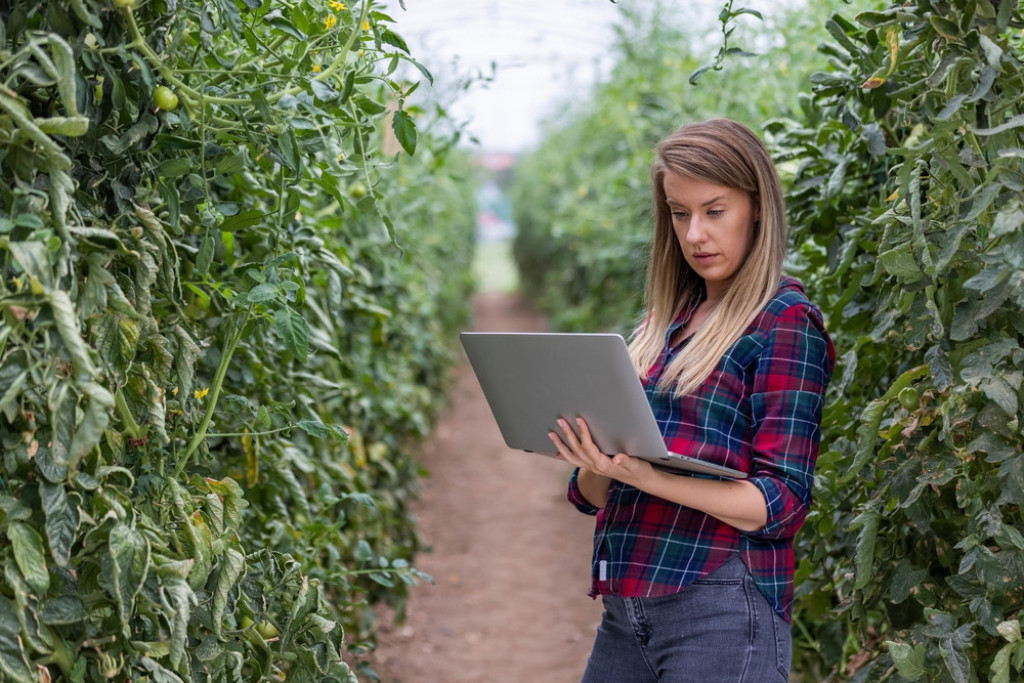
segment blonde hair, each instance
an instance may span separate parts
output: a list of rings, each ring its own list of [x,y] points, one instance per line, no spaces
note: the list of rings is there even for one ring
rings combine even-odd
[[[786,223],[784,201],[778,175],[770,155],[761,140],[744,125],[722,118],[685,125],[658,144],[652,171],[655,231],[649,259],[645,297],[646,319],[633,334],[628,348],[639,375],[644,379],[664,348],[667,329],[683,309],[697,304],[703,292],[703,281],[685,261],[672,222],[663,183],[666,172],[743,191],[750,197],[757,221],[751,250],[721,302],[671,362],[660,379],[659,390],[666,391],[673,387],[677,397],[693,392],[708,378],[724,354],[738,339],[779,288],[786,248]]]

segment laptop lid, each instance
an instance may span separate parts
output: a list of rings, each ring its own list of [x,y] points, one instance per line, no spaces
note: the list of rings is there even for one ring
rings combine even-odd
[[[505,441],[510,448],[551,456],[557,453],[547,434],[557,430],[557,418],[582,416],[587,422],[596,444],[604,453],[612,454],[622,452],[647,460],[659,468],[682,472],[692,472],[734,478],[746,478],[745,472],[668,452],[621,334],[605,334],[498,332],[462,332],[460,339]]]

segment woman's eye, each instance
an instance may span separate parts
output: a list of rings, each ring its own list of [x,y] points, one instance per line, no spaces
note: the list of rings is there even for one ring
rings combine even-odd
[[[671,213],[673,218],[678,220],[687,218],[690,215],[686,212],[679,211],[675,211]]]
[[[713,217],[717,217],[721,216],[724,212],[724,210],[709,210],[708,214]]]

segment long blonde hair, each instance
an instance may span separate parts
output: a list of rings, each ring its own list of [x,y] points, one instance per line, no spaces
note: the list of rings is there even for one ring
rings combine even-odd
[[[672,223],[663,183],[666,172],[747,192],[758,218],[751,250],[721,302],[664,371],[658,389],[666,391],[673,387],[678,397],[693,392],[708,378],[724,354],[739,338],[780,286],[786,247],[786,224],[784,200],[778,175],[770,155],[761,140],[744,125],[722,118],[685,125],[658,144],[652,171],[654,206],[654,236],[648,265],[645,298],[646,319],[633,334],[628,348],[639,375],[644,378],[663,350],[669,326],[684,308],[695,305],[701,297],[703,282],[685,260]]]

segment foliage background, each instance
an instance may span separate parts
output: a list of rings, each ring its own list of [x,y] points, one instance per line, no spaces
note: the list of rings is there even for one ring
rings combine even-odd
[[[400,605],[408,584],[422,577],[408,562],[419,544],[407,507],[419,476],[408,449],[429,430],[454,353],[448,341],[467,316],[474,208],[468,161],[454,146],[459,134],[438,102],[415,103],[416,80],[431,77],[411,59],[390,18],[372,3],[75,2],[9,3],[0,26],[0,205],[0,359],[0,434],[4,453],[0,478],[0,671],[4,680],[352,680],[341,649],[372,638],[371,602],[384,600]],[[176,108],[155,93],[162,86],[176,93]]]
[[[606,84],[557,124],[523,165],[516,184],[517,258],[527,290],[561,328],[631,330],[638,309],[649,223],[649,155],[654,143],[685,120],[725,115],[761,130],[787,183],[793,255],[788,269],[801,277],[823,310],[842,357],[830,393],[815,488],[816,506],[798,540],[795,672],[804,680],[1017,681],[1024,666],[1020,624],[1024,549],[1021,406],[1024,367],[1022,295],[1024,155],[1021,95],[1022,9],[1020,3],[991,0],[917,0],[907,3],[857,7],[828,18],[816,3],[763,28],[781,39],[747,58],[733,48],[758,43],[738,30],[751,16],[728,2],[722,13],[723,49],[693,87],[689,78],[707,61],[679,49],[689,35],[661,11],[639,14],[618,48],[619,64]]]

